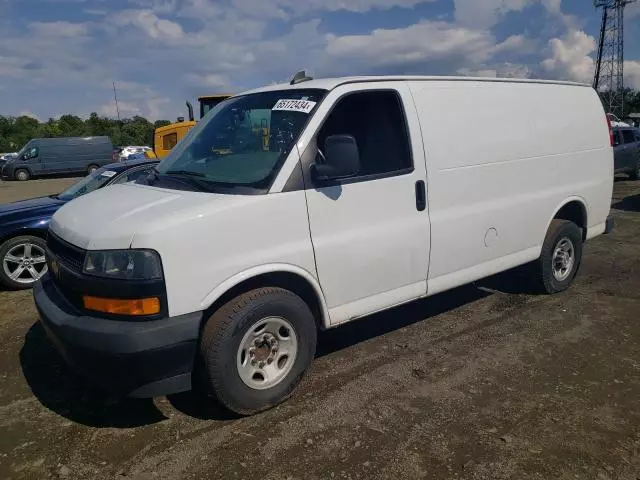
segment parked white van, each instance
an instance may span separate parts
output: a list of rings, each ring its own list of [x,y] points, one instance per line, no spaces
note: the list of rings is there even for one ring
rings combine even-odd
[[[49,271],[33,290],[45,330],[69,363],[90,380],[107,390],[133,396],[154,396],[189,390],[198,382],[232,411],[250,415],[286,400],[310,366],[315,353],[317,332],[530,262],[537,266],[537,281],[547,294],[566,290],[579,269],[584,242],[611,230],[610,206],[613,184],[613,149],[607,116],[594,89],[581,85],[551,81],[424,77],[364,77],[293,81],[289,84],[265,87],[232,97],[211,110],[148,178],[91,193],[65,205],[53,217],[47,242]],[[473,127],[460,127],[461,116]]]

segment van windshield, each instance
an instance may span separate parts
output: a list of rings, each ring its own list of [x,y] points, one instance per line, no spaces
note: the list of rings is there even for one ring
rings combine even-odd
[[[326,94],[326,90],[295,89],[281,91],[265,92],[230,98],[213,108],[187,135],[157,167],[158,177],[174,177],[193,184],[201,191],[222,192],[233,190],[239,193],[250,190],[254,193],[265,193],[268,189],[316,106]]]
[[[30,141],[29,141],[19,150],[15,156],[15,158],[21,158],[25,151],[31,146],[32,142]]]

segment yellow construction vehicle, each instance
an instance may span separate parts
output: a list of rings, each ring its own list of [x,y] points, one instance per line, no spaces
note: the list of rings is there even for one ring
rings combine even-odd
[[[188,120],[185,121],[184,117],[178,117],[177,122],[172,124],[157,128],[154,133],[153,149],[157,158],[164,158],[187,133],[192,128],[197,124],[194,118],[193,106],[187,101],[186,103],[189,115]],[[219,94],[215,95],[203,96],[198,98],[200,106],[200,118],[204,117],[210,110],[223,101],[232,96],[231,94]]]

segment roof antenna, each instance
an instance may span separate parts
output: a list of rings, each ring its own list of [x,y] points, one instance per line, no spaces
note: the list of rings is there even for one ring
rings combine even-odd
[[[311,77],[306,76],[306,72],[303,69],[302,71],[298,71],[294,76],[290,82],[290,85],[293,85],[307,81],[313,80],[313,78]]]

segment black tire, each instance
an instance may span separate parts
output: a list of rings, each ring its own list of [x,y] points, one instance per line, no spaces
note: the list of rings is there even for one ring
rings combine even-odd
[[[538,284],[540,289],[543,293],[552,294],[566,290],[572,282],[581,264],[583,245],[582,229],[572,222],[566,220],[554,219],[551,223],[544,241],[541,254],[537,262],[538,280]],[[573,248],[573,263],[567,273],[566,278],[558,279],[554,274],[554,253],[559,244],[565,240],[569,240]]]
[[[251,415],[268,409],[286,400],[293,392],[309,369],[315,355],[317,332],[313,315],[305,302],[299,297],[288,290],[272,287],[266,287],[253,290],[243,294],[228,302],[213,314],[205,325],[200,346],[200,352],[203,370],[202,379],[208,392],[215,396],[219,402],[232,411],[242,415]],[[238,372],[237,357],[241,342],[245,335],[256,323],[268,317],[278,317],[286,319],[293,327],[297,336],[298,350],[296,357],[290,369],[280,382],[267,389],[255,389],[245,383]]]
[[[99,168],[99,166],[95,164],[92,164],[88,166],[87,171],[89,175]]]
[[[18,168],[20,169],[15,170],[14,175],[15,180],[22,181],[28,181],[31,177],[30,172],[26,169],[22,168]]]
[[[10,251],[17,246],[27,243],[39,247],[42,251],[43,254],[46,249],[46,244],[45,240],[39,237],[28,235],[10,238],[0,245],[0,283],[9,289],[18,290],[31,288],[35,282],[35,280],[30,283],[19,282],[9,277],[9,276],[5,270],[5,258]],[[10,267],[14,267],[16,263],[9,263]],[[38,270],[40,266],[45,267],[45,265],[38,264]]]

